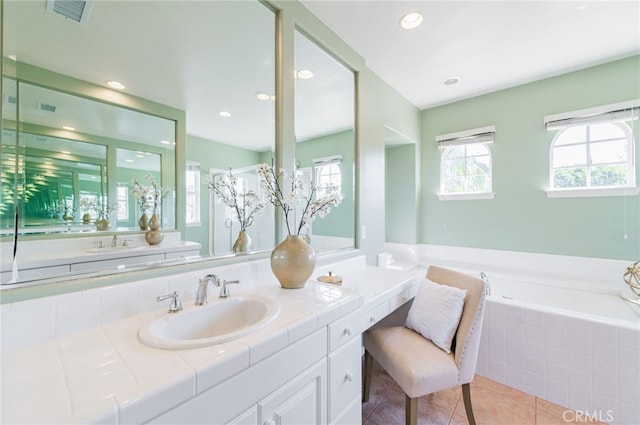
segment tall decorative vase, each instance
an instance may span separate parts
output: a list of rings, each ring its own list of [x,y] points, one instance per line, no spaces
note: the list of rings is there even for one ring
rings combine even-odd
[[[149,221],[148,225],[150,230],[145,233],[145,240],[151,245],[158,245],[163,241],[164,237],[164,233],[160,229],[160,220],[157,214],[155,212]]]
[[[83,224],[89,224],[91,221],[91,217],[89,213],[84,213],[82,217]]]
[[[289,235],[286,239],[274,248],[271,255],[271,269],[283,288],[291,289],[304,287],[306,282],[313,272],[316,260],[314,249],[306,243],[303,237],[294,235]]]
[[[246,253],[250,251],[251,245],[251,239],[247,232],[243,230],[241,230],[233,246],[233,253]]]
[[[143,213],[140,217],[138,221],[139,226],[140,228],[140,230],[148,230],[149,226],[149,219],[146,214],[147,213]]]

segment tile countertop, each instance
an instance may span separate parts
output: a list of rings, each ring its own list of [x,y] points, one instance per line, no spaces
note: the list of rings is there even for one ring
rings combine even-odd
[[[166,307],[147,313],[135,315],[103,325],[24,346],[9,347],[2,350],[1,423],[141,423],[177,406],[328,324],[361,307],[364,303],[381,301],[415,284],[416,272],[400,272],[367,266],[354,272],[343,287],[311,281],[301,290],[286,290],[274,285],[234,285],[231,296],[246,291],[276,298],[280,306],[279,314],[270,324],[254,333],[233,341],[204,348],[181,350],[165,350],[148,347],[139,341],[137,333],[143,323],[159,315],[166,314]],[[182,300],[185,307],[193,300]]]

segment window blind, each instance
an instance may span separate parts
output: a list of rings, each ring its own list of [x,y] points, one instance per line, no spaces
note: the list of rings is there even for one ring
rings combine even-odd
[[[640,114],[640,100],[628,101],[565,113],[545,116],[544,121],[547,130],[557,130],[571,127],[605,123],[611,123],[637,120]]]
[[[328,165],[334,163],[338,163],[342,162],[342,155],[334,155],[332,156],[324,157],[320,158],[316,158],[312,159],[312,163],[316,166],[321,165]]]
[[[493,143],[496,129],[495,126],[489,126],[487,127],[477,128],[458,132],[445,134],[436,136],[436,142],[439,148],[445,148],[451,146],[479,143]]]

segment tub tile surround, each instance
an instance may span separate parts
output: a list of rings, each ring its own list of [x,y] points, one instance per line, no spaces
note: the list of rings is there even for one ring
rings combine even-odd
[[[395,273],[367,266],[363,256],[325,266],[346,277],[344,287],[310,281],[303,290],[283,290],[272,275],[268,260],[261,260],[108,287],[26,301],[0,305],[2,349],[2,422],[61,423],[142,423],[189,400],[239,373],[262,363],[273,354],[304,340],[332,322],[361,308],[366,298],[375,302],[385,302],[391,295],[400,294],[417,283],[411,273]],[[239,279],[241,283],[230,287],[231,295],[252,291],[276,298],[280,305],[280,313],[263,329],[238,340],[204,348],[172,351],[151,348],[139,342],[136,332],[144,322],[165,313],[169,302],[155,303],[155,297],[176,290],[185,306],[194,300],[198,278],[212,272],[227,280]],[[371,283],[369,294],[363,294],[347,286],[366,287],[365,280]],[[210,287],[209,298],[217,298],[217,288]],[[320,266],[314,276],[327,272]]]
[[[477,374],[545,400],[574,410],[598,414],[601,421],[616,424],[640,424],[640,310],[617,298],[627,289],[622,277],[624,271],[633,261],[610,260],[439,246],[421,246],[398,247],[391,245],[389,256],[400,258],[400,263],[416,263],[423,267],[436,264],[477,275],[482,271],[487,274],[490,282],[500,283],[492,286],[493,294],[487,297],[483,330],[477,367]],[[503,289],[523,283],[535,285],[542,300],[517,299],[513,300],[503,298]],[[555,295],[556,291],[577,303],[581,311],[572,311],[557,307],[561,304]],[[596,310],[609,310],[613,316],[603,316]],[[541,304],[546,296],[547,305]]]

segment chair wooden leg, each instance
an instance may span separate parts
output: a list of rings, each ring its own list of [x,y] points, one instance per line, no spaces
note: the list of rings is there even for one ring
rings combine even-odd
[[[412,398],[405,394],[405,421],[406,425],[417,425],[417,416],[418,398]]]
[[[369,400],[371,381],[372,376],[373,358],[369,352],[365,350],[364,361],[363,379],[362,400],[364,402],[368,402]]]
[[[462,384],[462,388],[463,400],[467,417],[470,425],[476,425],[476,424],[473,412],[470,391],[470,383],[465,383],[467,384]]]

